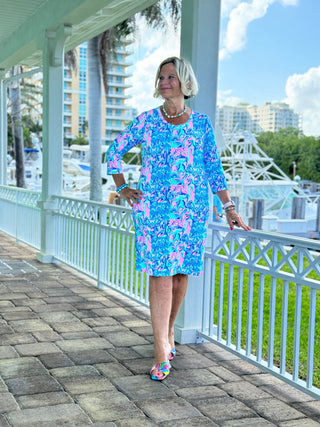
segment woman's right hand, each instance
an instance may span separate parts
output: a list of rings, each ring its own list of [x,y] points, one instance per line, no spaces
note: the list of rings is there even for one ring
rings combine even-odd
[[[122,199],[126,200],[131,207],[135,204],[138,204],[142,198],[143,193],[138,189],[134,189],[129,187],[125,187],[124,189],[120,191],[119,195]]]

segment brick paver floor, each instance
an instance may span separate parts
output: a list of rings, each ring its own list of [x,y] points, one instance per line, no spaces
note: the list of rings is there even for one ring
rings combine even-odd
[[[148,374],[153,358],[152,332],[148,310],[111,290],[97,290],[93,281],[60,264],[42,264],[37,261],[34,250],[1,233],[0,238],[0,427],[102,426],[255,426],[320,426],[320,402],[297,390],[211,343],[177,346],[177,357],[172,361],[173,368],[168,378],[162,384],[150,380]]]

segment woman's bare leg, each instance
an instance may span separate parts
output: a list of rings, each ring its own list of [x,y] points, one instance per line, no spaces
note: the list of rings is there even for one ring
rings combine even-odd
[[[182,274],[177,274],[172,277],[172,304],[170,316],[169,320],[168,337],[170,348],[171,349],[175,347],[174,338],[174,323],[178,314],[181,305],[186,293],[188,282],[188,275]]]
[[[173,277],[160,277],[150,276],[149,281],[149,295],[151,318],[153,330],[154,340],[155,364],[162,363],[167,361],[169,352],[168,345],[168,336],[169,322],[172,305],[173,287]]]

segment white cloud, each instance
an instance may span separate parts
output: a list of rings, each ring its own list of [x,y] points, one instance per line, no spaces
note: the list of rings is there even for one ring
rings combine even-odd
[[[298,0],[253,0],[250,2],[244,2],[237,0],[227,0],[227,4],[222,11],[223,14],[230,12],[229,20],[226,32],[222,40],[222,47],[220,51],[220,59],[224,59],[228,57],[233,53],[241,50],[245,47],[247,40],[247,28],[249,23],[266,15],[269,6],[279,1],[284,6],[292,6],[298,4]]]
[[[143,59],[137,59],[134,68],[132,77],[128,83],[133,86],[128,90],[128,94],[133,97],[127,103],[138,109],[138,114],[155,107],[161,104],[161,100],[153,98],[154,88],[154,81],[156,72],[159,65],[165,58],[172,56],[179,56],[180,44],[180,40],[179,33],[175,31],[173,27],[168,24],[166,30],[152,30],[145,25],[141,20],[138,25],[140,30],[138,36],[138,40],[134,45],[135,52],[145,50],[144,52],[140,52]]]
[[[219,91],[218,90],[217,101],[217,105],[222,106],[227,106],[225,105],[231,106],[235,106],[242,101],[240,98],[233,95],[232,96],[232,91],[230,88],[229,90]]]
[[[311,68],[305,74],[295,74],[289,77],[286,84],[286,90],[287,98],[284,100],[297,112],[303,114],[303,130],[306,135],[311,135],[320,136],[320,66]]]
[[[241,2],[243,0],[222,0],[221,5],[221,13],[222,17],[229,17],[231,10],[238,6]]]

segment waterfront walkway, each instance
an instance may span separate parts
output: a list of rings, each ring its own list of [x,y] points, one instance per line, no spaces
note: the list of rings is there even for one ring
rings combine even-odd
[[[36,260],[35,251],[0,232],[0,426],[24,427],[79,426],[196,426],[299,426],[320,426],[320,403],[211,343],[177,346],[177,357],[172,361],[173,368],[168,378],[162,383],[151,381],[148,375],[153,356],[152,333],[148,310],[110,290],[98,290],[93,281],[62,265],[42,264]]]

